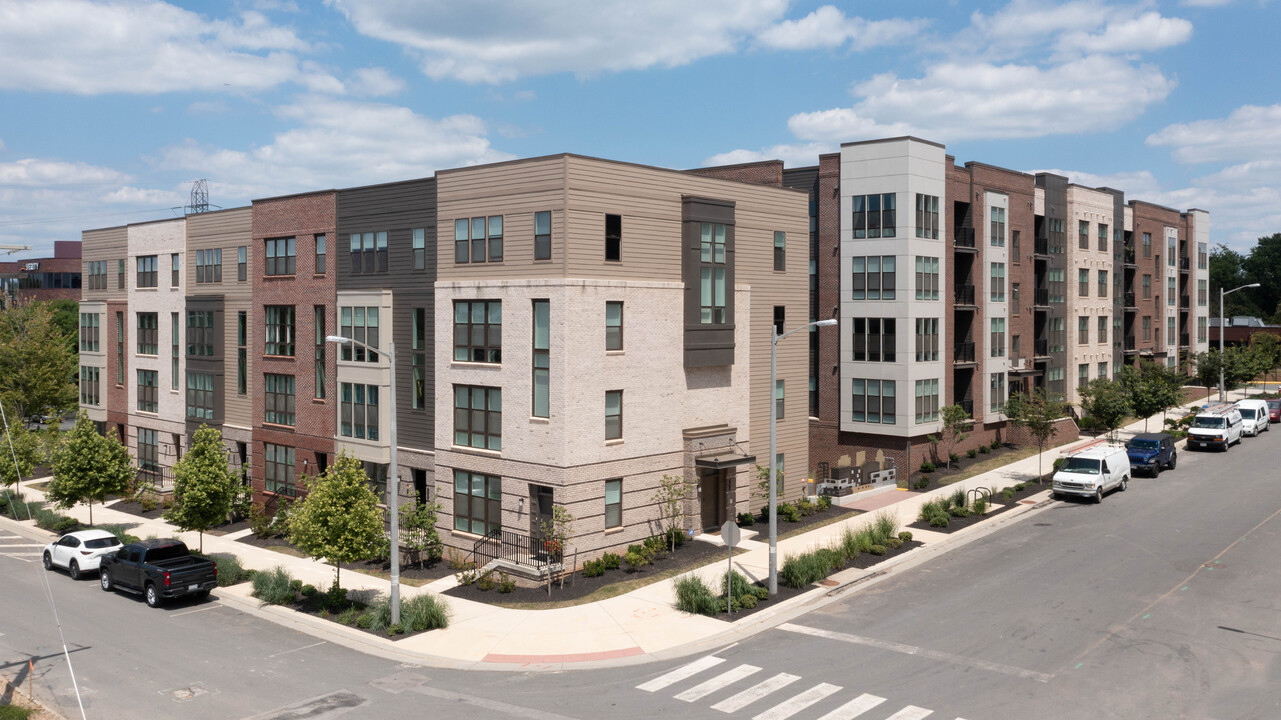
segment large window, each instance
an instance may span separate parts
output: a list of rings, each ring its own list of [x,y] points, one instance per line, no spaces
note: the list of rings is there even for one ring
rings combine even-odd
[[[269,305],[264,307],[265,315],[265,354],[273,356],[295,356],[295,306],[279,306]]]
[[[784,419],[785,397],[785,381],[780,379],[776,379],[774,397],[776,419]]]
[[[187,315],[187,355],[211,357],[215,355],[215,339],[216,331],[214,319],[215,311],[200,311],[188,310]]]
[[[893,238],[896,233],[896,195],[892,193],[852,196],[852,231],[854,239],[871,238]]]
[[[621,439],[623,435],[623,390],[614,390],[605,392],[605,440],[612,440]]]
[[[1088,297],[1089,275],[1089,269],[1078,269],[1078,295],[1081,297]]]
[[[605,481],[605,529],[617,528],[622,526],[621,514],[622,508],[622,479],[614,479]]]
[[[377,232],[354,233],[349,236],[349,243],[352,273],[364,273],[387,272],[389,263],[388,252],[388,234],[385,230]]]
[[[726,299],[728,290],[726,286],[727,268],[727,228],[724,224],[708,223],[701,223],[700,288],[700,320],[702,324],[723,324],[727,321]]]
[[[247,312],[239,311],[237,317],[237,391],[239,395],[247,395]]]
[[[1097,285],[1098,297],[1105,298],[1108,296],[1108,270],[1097,270]]]
[[[1151,233],[1145,231],[1142,235],[1142,257],[1152,257],[1152,249]]]
[[[532,370],[533,378],[532,417],[549,418],[550,332],[550,300],[540,299],[533,301],[533,349]]]
[[[296,238],[290,237],[286,238],[269,239],[265,241],[266,258],[265,274],[269,276],[296,275]]]
[[[1142,340],[1147,341],[1151,339],[1151,316],[1142,316]]]
[[[79,351],[84,352],[99,352],[100,344],[100,315],[93,313],[80,313],[79,342]]]
[[[915,300],[939,300],[939,259],[935,257],[916,256],[915,260],[916,268]]]
[[[414,308],[412,314],[411,341],[411,366],[412,370],[411,405],[412,409],[426,409],[426,381],[427,377],[426,358],[427,310],[423,308]]]
[[[85,271],[86,279],[85,288],[91,290],[103,290],[107,288],[106,261],[87,261]]]
[[[318,275],[322,275],[326,273],[327,267],[327,236],[324,234],[316,234],[314,245],[315,249],[314,260],[314,273]]]
[[[1078,328],[1077,332],[1078,338],[1078,344],[1083,345],[1088,344],[1089,340],[1089,318],[1086,316],[1078,316]]]
[[[313,309],[314,325],[314,395],[314,399],[324,399],[326,395],[326,305],[315,305]]]
[[[1203,279],[1198,279],[1197,284],[1197,303],[1198,307],[1205,307],[1207,304],[1207,280]]]
[[[180,320],[179,313],[173,312],[171,315],[171,390],[177,391],[179,388],[179,383],[180,329]]]
[[[1151,299],[1151,276],[1147,274],[1143,274],[1141,279],[1142,293],[1142,297],[1145,299]]]
[[[187,375],[186,390],[186,415],[189,419],[214,421],[214,375],[206,373],[197,373],[188,371]]]
[[[1197,341],[1203,343],[1208,341],[1208,319],[1205,317],[1197,317]]]
[[[242,282],[247,281],[247,246],[239,246],[237,249],[237,281]]]
[[[551,260],[551,211],[540,211],[535,213],[534,244],[534,260]]]
[[[137,428],[138,461],[139,469],[151,472],[157,472],[160,468],[158,461],[158,433],[155,429]]]
[[[916,318],[915,323],[916,328],[915,339],[915,361],[920,362],[931,362],[939,360],[939,320],[935,318]]]
[[[996,413],[1003,411],[1006,398],[1006,377],[1005,373],[994,373],[990,375],[989,396],[989,412]]]
[[[498,300],[454,301],[454,360],[462,362],[501,363],[501,327],[502,305]]]
[[[1006,231],[1006,209],[1002,207],[992,207],[990,210],[990,242],[993,247],[1004,247],[1006,240],[1005,229]]]
[[[896,424],[896,381],[864,379],[852,379],[852,421],[882,424]]]
[[[1101,222],[1098,226],[1098,250],[1106,252],[1108,249],[1108,238],[1109,226]]]
[[[141,355],[158,355],[158,313],[151,313],[137,313],[138,332],[137,347],[137,353]]]
[[[1168,277],[1166,291],[1167,306],[1172,307],[1176,305],[1176,281],[1174,277]]]
[[[157,271],[158,267],[156,254],[148,256],[140,256],[136,258],[137,269],[136,280],[136,287],[141,288],[155,288],[158,284]]]
[[[412,230],[412,261],[414,270],[425,270],[427,262],[426,259],[426,245],[425,240],[426,230],[423,228],[416,228]]]
[[[265,422],[275,424],[289,426],[295,425],[295,377],[291,375],[268,374],[264,374]]]
[[[915,195],[916,201],[916,238],[938,239],[939,226],[939,198],[935,196],[924,195],[919,193]]]
[[[501,388],[459,385],[454,385],[455,400],[454,421],[455,428],[454,445],[500,451],[501,443],[502,393]]]
[[[196,283],[220,283],[222,278],[222,249],[216,249],[196,250]]]
[[[374,440],[379,440],[379,423],[378,406],[379,386],[344,382],[341,386],[341,411],[340,434],[345,437]]]
[[[117,357],[116,364],[117,368],[116,379],[117,386],[123,386],[125,382],[125,356],[124,351],[126,339],[125,322],[125,313],[121,311],[115,312],[117,332],[116,347],[116,353]]]
[[[454,530],[471,533],[477,535],[484,535],[501,529],[501,480],[497,477],[454,470]]]
[[[265,488],[266,492],[292,497],[296,496],[295,475],[295,453],[294,448],[277,445],[269,443],[264,443],[264,454]]]
[[[990,264],[990,299],[994,302],[1004,302],[1006,291],[1006,265],[1002,262],[994,262]]]
[[[851,288],[853,300],[895,300],[895,256],[852,257],[852,281]]]
[[[362,342],[374,348],[379,347],[379,307],[340,307],[340,331],[342,336]],[[341,347],[341,357],[342,361],[370,362],[378,362],[378,355],[374,352],[367,352],[364,347],[351,343],[343,343]]]
[[[853,360],[861,362],[896,362],[896,318],[852,318],[853,336]]]
[[[939,418],[939,379],[915,381],[915,423],[925,423],[936,422]]]
[[[1097,342],[1100,344],[1107,344],[1108,340],[1108,320],[1107,316],[1099,316],[1097,319]]]
[[[137,370],[137,409],[142,412],[158,413],[158,372],[153,370]]]
[[[455,220],[455,263],[500,262],[503,258],[503,216],[494,216]]]
[[[621,238],[622,230],[621,215],[607,214],[605,217],[605,231],[604,235],[605,255],[605,261],[621,261]]]
[[[605,304],[606,313],[605,317],[606,351],[618,351],[624,349],[623,320],[624,303],[610,301]]]
[[[99,405],[101,396],[100,389],[100,368],[81,365],[79,374],[80,386],[80,405]]]
[[[785,271],[786,267],[786,233],[778,230],[773,233],[774,239],[774,271]]]
[[[1078,220],[1078,245],[1079,249],[1089,249],[1089,221],[1085,220]]]
[[[992,357],[1004,357],[1006,354],[1006,343],[1005,339],[1006,323],[1006,318],[990,318],[990,343],[991,349],[990,353]]]

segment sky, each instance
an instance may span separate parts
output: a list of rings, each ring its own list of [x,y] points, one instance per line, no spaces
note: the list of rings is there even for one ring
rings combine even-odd
[[[54,240],[78,240],[86,229],[181,216],[195,179],[207,179],[211,205],[230,208],[275,195],[429,176],[439,169],[568,152],[677,169],[776,158],[801,168],[845,142],[909,134],[945,144],[959,164],[971,160],[1024,171],[1054,171],[1082,185],[1119,187],[1132,199],[1210,211],[1212,241],[1245,251],[1261,236],[1281,231],[1281,55],[1275,37],[1281,14],[1276,0],[1102,0],[978,2],[914,0],[828,4],[798,0],[523,0],[246,0],[191,2],[140,0],[0,0],[0,244],[30,245],[5,260],[51,256]]]

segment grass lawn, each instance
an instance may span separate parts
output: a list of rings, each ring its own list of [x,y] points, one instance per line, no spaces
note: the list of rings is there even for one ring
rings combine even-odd
[[[1021,446],[996,457],[991,457],[974,463],[956,473],[939,479],[938,484],[943,485],[949,485],[983,473],[988,472],[1018,461],[1038,454],[1038,448],[1029,446]]]

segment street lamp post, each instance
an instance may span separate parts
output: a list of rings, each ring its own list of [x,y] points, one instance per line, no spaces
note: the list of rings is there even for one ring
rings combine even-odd
[[[397,423],[395,353],[394,342],[389,340],[387,350],[384,354],[388,358],[390,376],[388,404],[390,408],[390,417],[388,429],[390,452],[387,489],[390,520],[390,565],[390,602],[391,624],[397,625],[400,621],[399,571],[400,567],[399,546],[399,484],[397,454]],[[364,348],[371,353],[382,352],[361,341],[336,335],[330,335],[325,338],[327,342],[338,344],[350,343]]]
[[[793,329],[780,335],[776,324],[771,326],[771,360],[770,381],[768,393],[770,404],[769,443],[768,509],[769,521],[769,574],[768,589],[770,595],[777,595],[777,516],[776,512],[777,496],[777,427],[777,401],[775,397],[777,380],[777,346],[779,341],[791,334],[807,328],[836,325],[839,320],[832,318],[813,322]]]
[[[1219,402],[1225,402],[1224,342],[1225,329],[1224,306],[1224,298],[1228,295],[1242,289],[1259,287],[1260,283],[1253,283],[1244,285],[1225,292],[1221,286],[1220,291],[1219,357],[1220,370],[1219,377]]]

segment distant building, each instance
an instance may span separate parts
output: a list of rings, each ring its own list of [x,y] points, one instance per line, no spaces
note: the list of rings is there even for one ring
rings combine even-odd
[[[1281,337],[1281,325],[1268,325],[1260,318],[1248,316],[1234,316],[1226,319],[1226,327],[1223,338],[1225,346],[1243,346],[1249,344],[1253,335],[1257,333],[1269,333]],[[1218,346],[1220,330],[1219,318],[1209,318],[1209,344],[1214,347]]]
[[[7,299],[54,300],[58,299],[79,300],[81,296],[81,241],[54,241],[54,257],[0,262],[0,295]]]

